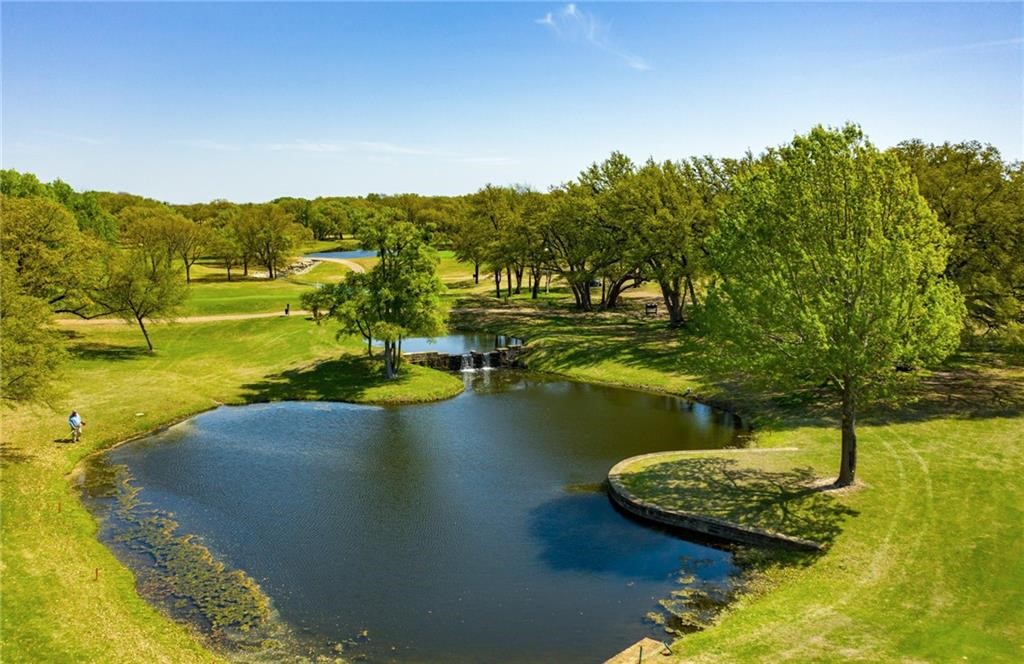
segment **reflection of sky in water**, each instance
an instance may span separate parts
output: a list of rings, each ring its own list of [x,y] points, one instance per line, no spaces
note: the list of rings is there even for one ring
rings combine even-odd
[[[174,513],[182,532],[195,533],[226,561],[249,572],[273,599],[282,616],[315,641],[341,640],[367,628],[374,636],[362,651],[389,659],[393,645],[402,661],[596,661],[657,630],[642,618],[675,588],[681,566],[696,567],[699,579],[720,580],[730,569],[729,555],[639,524],[616,511],[603,493],[565,493],[566,484],[599,484],[613,464],[626,456],[658,450],[718,446],[735,442],[734,429],[716,427],[713,416],[691,417],[686,403],[670,398],[507,371],[464,373],[469,391],[441,403],[399,407],[314,403],[284,403],[219,408],[153,437],[111,451],[111,461],[127,464],[144,501]]]

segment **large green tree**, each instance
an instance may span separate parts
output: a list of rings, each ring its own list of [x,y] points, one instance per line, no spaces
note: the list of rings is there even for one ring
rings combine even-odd
[[[971,142],[936,145],[915,141],[900,143],[894,151],[917,177],[920,191],[954,239],[946,274],[957,283],[964,295],[974,330],[987,331],[1013,323],[1024,323],[1024,163],[1006,164],[994,146]]]
[[[273,279],[279,275],[279,270],[287,265],[295,248],[310,235],[309,231],[301,225],[295,222],[293,216],[287,212],[285,208],[277,204],[264,204],[245,207],[242,215],[248,219],[242,227],[242,246],[249,247],[255,259],[267,268],[268,278]]]
[[[5,404],[20,401],[35,400],[49,395],[60,367],[66,357],[63,339],[53,325],[51,310],[43,299],[27,295],[20,287],[14,267],[5,258],[0,265],[0,287],[3,291],[0,295],[0,398]]]
[[[119,316],[126,321],[138,325],[151,352],[155,349],[145,325],[147,320],[167,320],[173,318],[176,309],[187,297],[187,286],[181,279],[181,271],[169,262],[159,261],[154,263],[144,251],[136,248],[108,252],[103,277],[92,292],[92,300],[106,312]]]
[[[56,313],[70,313],[83,315],[90,304],[85,290],[95,277],[97,263],[94,259],[102,249],[100,241],[91,236],[80,233],[75,218],[67,209],[51,199],[38,197],[10,198],[3,196],[0,205],[3,221],[0,231],[0,251],[4,260],[13,270],[21,291],[26,295],[41,299]]]
[[[405,219],[405,214],[400,210],[381,207],[375,216],[360,227],[360,236],[365,247],[378,251],[379,261],[367,273],[350,275],[345,281],[335,286],[333,303],[323,303],[341,323],[344,331],[362,334],[370,347],[374,338],[383,341],[384,372],[388,379],[396,378],[401,361],[401,343],[403,338],[411,336],[434,336],[444,332],[444,310],[440,298],[445,289],[436,272],[437,255],[425,242],[424,232]]]
[[[707,208],[700,191],[700,183],[697,172],[689,162],[666,162],[661,164],[649,161],[619,185],[612,197],[615,213],[631,231],[624,255],[641,267],[645,278],[653,280],[659,285],[672,325],[682,324],[686,318],[685,304],[688,296],[696,304],[694,281],[706,272],[705,242],[711,227]]]
[[[819,127],[766,155],[739,176],[717,234],[710,243],[711,257],[721,279],[711,293],[709,307],[724,348],[749,375],[783,387],[799,384],[825,385],[835,397],[841,414],[841,459],[837,486],[854,482],[856,466],[856,418],[859,408],[882,390],[893,385],[898,368],[940,360],[956,348],[965,307],[957,287],[943,276],[949,251],[949,235],[919,193],[913,177],[894,155],[879,152],[855,125],[836,130]]]

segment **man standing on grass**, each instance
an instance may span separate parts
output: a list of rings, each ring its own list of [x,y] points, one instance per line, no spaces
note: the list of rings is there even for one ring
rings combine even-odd
[[[78,442],[81,436],[82,428],[84,424],[78,412],[73,410],[68,419],[68,422],[71,429],[71,438],[72,442]]]

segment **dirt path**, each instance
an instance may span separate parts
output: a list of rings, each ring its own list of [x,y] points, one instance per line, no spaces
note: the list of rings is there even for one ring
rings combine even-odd
[[[268,312],[181,317],[169,321],[175,323],[196,323],[269,318],[284,317],[283,312],[277,311],[275,312]],[[99,318],[95,319],[56,319],[58,324],[70,327],[104,325],[135,325],[135,323],[116,318]],[[308,310],[292,309],[289,314],[296,316],[305,316],[309,314]],[[154,323],[147,320],[147,325]]]
[[[355,273],[365,273],[365,267],[351,260],[327,257],[315,257],[311,260],[318,261],[323,261],[337,263],[341,264],[348,268]]]

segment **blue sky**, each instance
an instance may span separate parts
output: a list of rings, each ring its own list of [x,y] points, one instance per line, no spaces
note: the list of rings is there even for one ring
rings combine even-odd
[[[616,149],[636,158],[674,159],[696,154],[731,156],[787,141],[817,123],[858,122],[880,147],[914,136],[935,142],[975,139],[992,143],[1010,160],[1024,157],[1023,4],[750,4],[470,3],[444,4],[15,4],[2,4],[2,167],[36,172],[44,181],[59,177],[76,187],[128,191],[180,203],[223,197],[243,201],[295,196],[404,192],[450,194],[470,192],[487,183],[524,183],[543,188],[570,179],[584,166]]]

